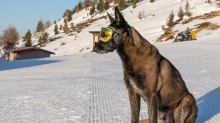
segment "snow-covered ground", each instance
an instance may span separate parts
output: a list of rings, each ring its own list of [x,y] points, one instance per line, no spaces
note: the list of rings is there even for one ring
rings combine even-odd
[[[116,52],[101,55],[91,52],[93,36],[88,31],[99,31],[102,26],[107,26],[110,24],[108,19],[102,19],[93,23],[88,27],[84,28],[76,37],[63,34],[53,35],[54,24],[45,30],[49,33],[49,38],[63,36],[63,38],[57,40],[49,43],[43,48],[56,53],[53,57],[49,58],[22,60],[10,62],[5,62],[0,57],[0,122],[3,123],[31,122],[35,123],[42,122],[73,123],[128,123],[130,120],[130,107],[128,95],[123,79],[122,68],[121,62]],[[130,25],[137,29],[145,38],[159,49],[160,53],[170,60],[177,68],[183,77],[190,92],[195,96],[199,110],[199,112],[196,123],[220,123],[220,60],[219,56],[220,52],[219,48],[220,42],[220,29],[216,30],[203,30],[196,35],[198,40],[185,42],[171,43],[173,39],[163,43],[155,43],[155,40],[163,33],[161,25],[166,25],[166,20],[172,9],[174,10],[175,18],[181,4],[183,9],[187,0],[155,0],[154,4],[147,0],[138,3],[137,8],[129,7],[123,11],[123,15]],[[213,2],[211,5],[202,0],[189,0],[191,8],[190,9],[194,16],[201,15],[213,11],[219,10]],[[188,27],[192,28],[195,25],[204,22],[210,22],[220,24],[220,16],[206,20],[195,20],[185,25],[179,24],[172,30],[184,30]],[[83,10],[77,14],[74,13],[72,22],[75,24],[86,21],[83,17],[91,18],[87,16],[88,10]],[[148,118],[147,104],[142,101],[140,120]],[[146,15],[154,14],[155,16],[140,20],[137,17],[139,12],[144,10]],[[106,11],[102,14],[97,14],[94,18],[100,17],[106,15]],[[34,45],[37,44],[37,40],[33,36],[32,40]],[[57,24],[64,24],[62,18]],[[89,49],[78,52],[83,48],[89,47]],[[107,12],[113,13],[112,7]],[[61,42],[67,43],[64,45],[60,46]],[[24,45],[20,42],[19,47]]]
[[[48,122],[71,123],[128,123],[130,119],[130,108],[128,94],[123,80],[122,67],[120,59],[116,52],[101,55],[91,52],[87,53],[40,59],[21,60],[10,62],[0,62],[0,122],[4,123],[7,122]],[[220,53],[219,47],[220,43],[218,40],[212,39],[214,40],[202,40],[177,43],[155,44],[161,54],[167,58],[175,65],[182,75],[190,92],[195,96],[199,110],[198,117],[196,123],[201,123],[205,122],[210,123],[216,123],[220,122],[220,75],[220,57],[218,57]],[[148,118],[147,104],[142,101],[140,120]]]

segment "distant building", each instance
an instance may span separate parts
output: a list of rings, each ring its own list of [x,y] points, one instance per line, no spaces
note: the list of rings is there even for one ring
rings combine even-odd
[[[8,61],[20,60],[25,59],[40,58],[46,57],[50,57],[50,54],[54,54],[56,53],[52,52],[39,48],[35,47],[23,47],[14,49],[7,50],[5,51],[6,55],[5,60]]]
[[[95,47],[95,45],[99,42],[100,36],[100,31],[90,31],[88,32],[93,34],[93,47]]]

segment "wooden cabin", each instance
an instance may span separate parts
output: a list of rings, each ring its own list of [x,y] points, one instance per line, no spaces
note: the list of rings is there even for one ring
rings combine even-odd
[[[90,31],[88,32],[93,34],[93,46],[94,48],[97,42],[98,44],[100,37],[100,31]]]
[[[6,50],[6,55],[5,60],[8,61],[20,60],[25,59],[40,58],[46,57],[50,57],[50,54],[54,54],[56,53],[52,52],[39,48],[35,47],[23,47],[14,49],[8,50]]]

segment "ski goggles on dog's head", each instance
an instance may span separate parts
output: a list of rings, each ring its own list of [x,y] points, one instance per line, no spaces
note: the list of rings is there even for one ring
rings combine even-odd
[[[108,42],[109,40],[114,38],[115,36],[116,30],[112,27],[102,27],[100,33],[100,40],[104,42]]]

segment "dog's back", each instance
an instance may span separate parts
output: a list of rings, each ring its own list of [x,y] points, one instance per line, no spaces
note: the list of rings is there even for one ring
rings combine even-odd
[[[173,105],[178,102],[183,98],[184,94],[189,93],[187,88],[179,72],[167,59],[162,56],[161,56],[158,67],[159,67],[158,82],[158,90],[157,88],[159,98],[161,103],[161,105],[169,106]],[[173,96],[170,96],[171,95]],[[167,98],[168,97],[170,98]]]

